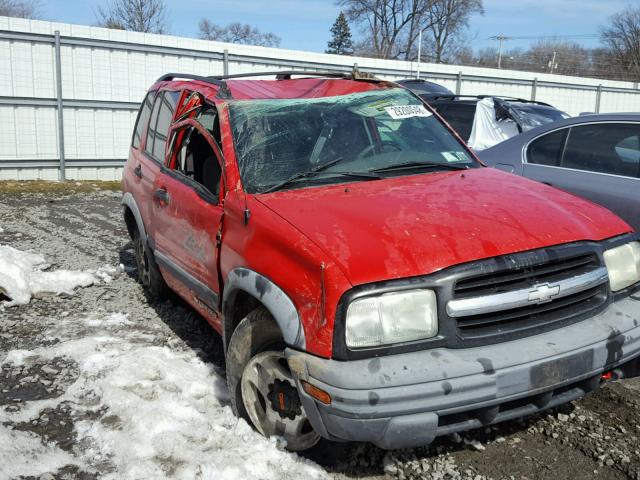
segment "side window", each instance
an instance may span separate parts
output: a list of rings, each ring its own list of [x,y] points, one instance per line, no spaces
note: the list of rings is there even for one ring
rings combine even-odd
[[[216,110],[212,108],[205,108],[197,115],[197,121],[200,123],[211,133],[221,151],[222,149],[221,138],[221,134],[218,115]]]
[[[168,132],[175,110],[176,104],[180,96],[180,92],[165,91],[157,95],[153,108],[149,125],[145,150],[148,153],[156,160],[160,162],[164,162],[164,150],[167,139]]]
[[[640,137],[637,133],[628,137],[619,142],[615,147],[616,154],[621,159],[621,175],[632,177],[640,177]]]
[[[139,148],[141,143],[142,135],[146,127],[149,120],[153,103],[156,93],[155,91],[148,93],[145,98],[139,111],[133,136],[132,143],[133,148]]]
[[[475,104],[451,104],[438,111],[440,114],[463,139],[468,140],[471,135],[475,114],[476,107]]]
[[[527,151],[527,163],[551,166],[559,166],[562,154],[563,146],[568,129],[562,129],[543,136],[533,141],[530,145]]]
[[[159,93],[156,97],[153,106],[147,131],[147,135],[145,145],[145,152],[152,156],[153,143],[155,132],[156,125],[158,116],[158,112],[162,103],[163,93]]]
[[[584,125],[571,128],[562,160],[561,166],[567,168],[632,177],[638,177],[640,162],[640,150],[637,137],[640,133],[640,126],[636,124],[606,123],[608,124],[598,124]]]
[[[203,135],[196,128],[191,128],[184,134],[182,142],[177,153],[177,157],[174,163],[174,170],[178,171],[201,186],[214,196],[217,200],[219,197],[221,178],[221,168],[216,155],[214,151]]]

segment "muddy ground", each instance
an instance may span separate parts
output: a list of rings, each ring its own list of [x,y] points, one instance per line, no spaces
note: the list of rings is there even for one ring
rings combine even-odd
[[[119,327],[134,333],[152,345],[193,352],[212,367],[212,371],[223,376],[224,366],[220,339],[199,316],[177,298],[159,303],[150,302],[134,279],[135,267],[132,247],[122,220],[118,192],[85,185],[76,190],[0,189],[0,244],[43,254],[56,268],[95,269],[104,265],[123,266],[122,273],[112,279],[78,291],[72,296],[47,296],[35,299],[28,305],[0,310],[0,425],[12,430],[27,432],[44,446],[49,445],[69,454],[69,464],[35,474],[32,464],[23,478],[99,478],[103,476],[119,477],[117,458],[93,454],[92,461],[73,462],[93,446],[79,440],[79,429],[95,424],[105,428],[124,428],[100,403],[100,398],[61,401],[53,407],[37,408],[41,400],[62,398],[78,379],[80,365],[64,355],[18,367],[3,361],[8,352],[31,351],[55,342],[48,333],[63,318],[80,318],[118,312],[128,315],[128,321]],[[627,381],[608,384],[588,397],[547,413],[466,434],[460,437],[442,439],[425,448],[388,452],[363,444],[324,444],[305,456],[318,464],[328,476],[340,478],[385,478],[558,479],[573,478],[640,479],[640,382]],[[168,461],[163,472],[170,479],[177,470]],[[0,444],[0,457],[6,461],[11,446]],[[91,408],[79,408],[74,402],[91,403]]]

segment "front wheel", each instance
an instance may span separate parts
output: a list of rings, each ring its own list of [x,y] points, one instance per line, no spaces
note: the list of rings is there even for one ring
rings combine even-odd
[[[312,447],[320,440],[320,436],[315,432],[309,422],[299,397],[295,381],[284,355],[284,344],[277,325],[265,307],[259,307],[242,320],[232,335],[227,352],[227,380],[234,412],[249,422],[259,432],[266,437],[279,436],[286,440],[288,450],[295,451],[307,450]]]

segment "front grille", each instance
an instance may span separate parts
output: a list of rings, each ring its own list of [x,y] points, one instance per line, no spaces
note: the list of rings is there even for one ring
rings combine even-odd
[[[588,272],[599,266],[598,256],[594,252],[573,257],[555,260],[539,264],[510,267],[505,259],[505,268],[493,272],[456,281],[454,292],[455,298],[463,298],[474,297],[504,292],[528,287],[536,284],[549,283]]]
[[[606,285],[597,287],[546,303],[519,308],[501,312],[463,317],[458,319],[458,329],[465,338],[480,337],[501,333],[522,331],[543,325],[547,328],[552,328],[554,323],[565,323],[566,320],[589,311],[595,310],[607,300]]]
[[[608,299],[608,283],[602,281],[596,285],[587,285],[579,291],[572,293],[568,291],[561,295],[550,298],[545,302],[528,304],[526,295],[529,289],[534,292],[539,286],[560,285],[565,281],[602,269],[600,258],[596,253],[589,252],[566,257],[559,255],[537,255],[534,260],[527,257],[506,257],[493,264],[490,272],[484,271],[478,274],[459,278],[455,281],[452,300],[484,298],[516,291],[524,292],[524,304],[506,310],[497,304],[495,310],[478,313],[466,312],[458,315],[454,319],[461,340],[489,340],[493,337],[514,334],[526,335],[567,325],[590,314],[594,314],[605,305]]]

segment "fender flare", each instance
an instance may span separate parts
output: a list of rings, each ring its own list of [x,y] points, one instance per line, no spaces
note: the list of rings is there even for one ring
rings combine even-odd
[[[269,311],[279,326],[286,344],[297,349],[306,350],[306,341],[303,326],[294,303],[284,291],[268,278],[252,270],[242,267],[237,267],[230,272],[225,283],[222,308],[226,318],[230,318],[226,314],[231,314],[233,299],[238,292],[243,291],[258,299]],[[228,332],[224,332],[225,338]]]
[[[133,196],[130,192],[126,192],[123,197],[121,202],[123,206],[128,207],[133,215],[140,234],[142,238],[145,243],[147,242],[147,236],[146,231],[143,220],[136,202]]]

